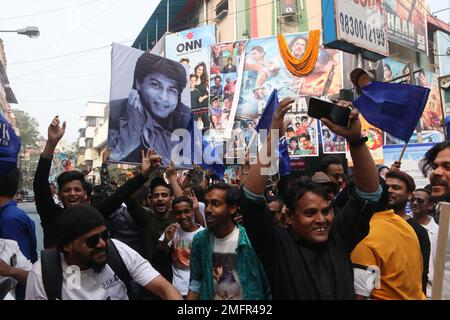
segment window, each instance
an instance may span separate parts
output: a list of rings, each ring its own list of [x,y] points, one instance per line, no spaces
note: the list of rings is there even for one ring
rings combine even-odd
[[[86,141],[86,148],[93,148],[93,138],[87,138]]]
[[[96,119],[97,121],[96,117],[87,117],[86,122],[87,120],[87,126],[90,127],[95,127],[97,123]]]
[[[215,14],[216,12],[216,15],[215,20],[218,21],[224,18],[228,13],[228,0],[222,0],[216,7]]]

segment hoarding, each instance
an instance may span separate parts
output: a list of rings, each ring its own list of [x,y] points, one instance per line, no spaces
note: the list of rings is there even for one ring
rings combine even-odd
[[[425,0],[385,0],[386,13],[387,17],[388,37],[389,41],[427,54],[427,23],[426,19]]]

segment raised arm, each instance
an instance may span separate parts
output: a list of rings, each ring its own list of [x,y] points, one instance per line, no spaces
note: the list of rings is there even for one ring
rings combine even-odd
[[[168,179],[171,185],[173,190],[173,194],[175,197],[179,197],[184,195],[183,191],[177,179],[177,176],[176,171],[174,165],[175,164],[171,161],[170,165],[167,167],[166,172]]]
[[[121,187],[115,191],[112,195],[100,203],[95,206],[103,215],[107,217],[110,215],[137,190],[148,180],[149,175],[161,165],[161,158],[154,150],[150,150],[146,152],[142,151],[142,160],[141,173],[135,177],[131,179]]]
[[[372,157],[367,146],[361,138],[361,123],[359,119],[359,113],[357,109],[352,109],[350,116],[350,120],[348,128],[342,127],[333,123],[327,119],[321,118],[322,123],[335,133],[347,139],[354,166],[353,168],[355,183],[356,187],[361,191],[368,193],[376,192],[379,188],[379,181],[377,169]],[[340,100],[336,104],[344,108],[349,108],[353,107],[351,102]]]
[[[258,195],[263,194],[268,180],[269,175],[262,174],[262,169],[270,167],[270,163],[266,164],[262,164],[259,154],[263,154],[272,155],[273,150],[271,144],[272,131],[277,129],[280,133],[283,128],[284,117],[287,112],[292,108],[292,104],[295,100],[291,98],[285,98],[280,102],[276,111],[273,117],[271,129],[267,136],[267,140],[262,149],[258,154],[257,163],[251,165],[244,187],[249,191],[253,193]]]
[[[60,212],[60,208],[53,200],[48,179],[51,166],[51,162],[56,146],[64,134],[66,126],[64,121],[61,127],[59,117],[57,115],[52,121],[48,128],[48,138],[45,146],[38,163],[33,183],[33,188],[35,195],[36,207],[42,222],[44,225],[50,219],[56,218],[50,214],[57,212]]]

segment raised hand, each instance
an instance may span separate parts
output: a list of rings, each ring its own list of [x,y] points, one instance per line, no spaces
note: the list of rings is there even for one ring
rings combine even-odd
[[[169,178],[177,177],[176,176],[176,171],[174,163],[171,161],[169,166],[166,169],[166,173]]]
[[[186,188],[184,192],[186,197],[187,197],[192,200],[193,204],[193,210],[195,210],[199,209],[199,203],[197,198],[194,192],[191,188]]]
[[[58,143],[63,136],[65,132],[66,126],[66,122],[64,121],[61,127],[60,122],[59,116],[55,116],[52,121],[48,128],[48,141],[55,145]]]
[[[395,161],[391,166],[391,171],[397,171],[397,172],[401,170],[401,162],[399,161]]]
[[[159,167],[162,163],[162,157],[157,154],[155,150],[151,149],[146,152],[143,149],[141,152],[142,159],[141,168],[141,172],[144,176],[148,177],[152,171]]]
[[[325,125],[331,130],[335,133],[345,138],[349,143],[358,141],[361,137],[361,123],[359,119],[359,112],[355,107],[351,112],[349,118],[349,126],[346,128],[336,124],[325,118],[320,119],[324,125]],[[342,100],[338,100],[334,103],[339,106],[345,108],[352,108],[353,106],[352,102]]]
[[[279,104],[277,109],[273,117],[271,129],[274,129],[283,130],[284,124],[284,117],[287,112],[293,107],[293,103],[296,101],[292,98],[287,97],[282,100]]]
[[[170,225],[165,229],[164,238],[164,242],[168,243],[169,242],[174,238],[174,235],[179,225],[176,223]]]

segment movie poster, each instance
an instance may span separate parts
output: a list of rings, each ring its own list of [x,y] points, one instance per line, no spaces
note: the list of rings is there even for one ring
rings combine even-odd
[[[441,100],[445,114],[445,118],[446,117],[450,116],[450,75],[448,75],[439,78],[439,83],[441,94]]]
[[[222,43],[211,46],[210,52],[211,58],[210,57],[211,64],[210,68],[211,72],[209,92],[209,99],[210,103],[208,112],[209,116],[211,136],[217,141],[223,141],[233,137],[226,133],[231,132],[232,128],[237,128],[238,124],[234,124],[234,118],[235,112],[233,109],[233,104],[237,106],[237,102],[234,97],[239,97],[239,87],[238,89],[239,76],[242,76],[242,72],[239,74],[240,66],[240,61],[241,57],[245,51],[246,41],[236,41],[238,42]]]
[[[376,164],[384,164],[383,155],[383,132],[379,129],[373,126],[366,121],[362,115],[360,115],[360,119],[362,127],[362,135],[368,138],[366,144],[372,156],[372,157]],[[348,166],[353,166],[353,162],[348,148],[347,151]]]
[[[191,106],[197,126],[200,130],[209,128],[210,124],[208,117],[210,75],[210,46],[216,44],[216,28],[214,24],[207,25],[166,35],[165,44],[165,50],[166,58],[182,63],[188,66],[189,74],[189,78],[192,82],[190,87],[191,95]],[[195,75],[195,79],[191,79],[191,75]]]
[[[287,96],[296,97],[296,105],[303,108],[306,104],[305,97],[310,96],[322,97],[337,94],[342,87],[342,73],[341,52],[337,50],[327,49],[320,47],[318,59],[314,70],[305,77],[294,77],[287,69],[280,55],[276,36],[267,38],[251,39],[247,44],[245,62],[240,95],[236,115],[237,120],[243,119],[256,121],[262,112],[270,95],[275,87],[278,91],[278,96],[280,100]],[[285,36],[292,54],[298,57],[303,55],[308,41],[309,33],[299,33]]]
[[[336,134],[325,125],[320,122],[321,133],[322,145],[322,149],[324,154],[333,154],[346,153],[346,142],[345,138]]]
[[[407,84],[412,83],[417,85],[426,87],[431,89],[430,95],[419,123],[409,142],[411,143],[434,143],[443,141],[444,137],[442,123],[443,116],[442,105],[439,95],[438,78],[431,70],[424,68],[410,76],[400,77],[410,73],[409,65],[388,58],[383,60],[384,66],[384,81],[387,82],[393,79],[399,78],[394,82]],[[385,145],[401,144],[405,142],[386,133]],[[413,65],[413,72],[421,69],[417,66]]]
[[[287,113],[285,117],[290,123],[286,130],[286,141],[288,145],[288,153],[291,158],[307,157],[318,156],[318,120],[310,117],[305,113]]]
[[[424,0],[385,0],[385,5],[387,18],[388,32],[388,40],[390,41],[420,52],[427,53],[427,20],[426,22],[427,13],[425,9],[426,4]]]
[[[51,169],[50,170],[49,177],[50,181],[56,181],[57,177],[63,172],[76,170],[75,169],[76,158],[65,153],[55,153],[52,159]]]
[[[163,165],[169,165],[171,160],[180,168],[191,168],[191,148],[190,141],[172,139],[172,134],[178,129],[185,129],[192,128],[192,113],[190,108],[189,83],[187,79],[187,67],[175,61],[152,54],[143,52],[123,45],[114,44],[112,50],[111,86],[108,137],[108,146],[110,150],[110,161],[115,162],[135,164],[141,163],[141,150],[154,149],[162,158]],[[180,152],[173,152],[182,149],[184,158],[179,158]]]

